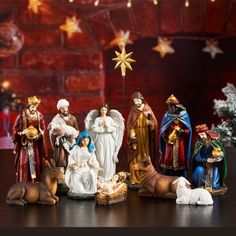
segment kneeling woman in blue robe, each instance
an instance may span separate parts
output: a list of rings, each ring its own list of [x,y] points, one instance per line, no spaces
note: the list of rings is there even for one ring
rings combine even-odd
[[[217,190],[224,186],[224,180],[227,174],[227,168],[224,148],[223,147],[218,135],[209,130],[207,126],[204,124],[196,126],[196,131],[199,137],[195,145],[192,159],[193,163],[193,168],[192,183],[193,187],[203,187],[209,190]]]

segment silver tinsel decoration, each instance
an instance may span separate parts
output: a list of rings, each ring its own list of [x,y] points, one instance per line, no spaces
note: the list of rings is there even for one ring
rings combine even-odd
[[[222,118],[221,123],[217,124],[217,127],[213,124],[211,129],[220,135],[220,139],[225,147],[229,147],[236,146],[236,88],[233,84],[229,83],[228,82],[226,87],[222,88],[222,91],[226,97],[226,100],[219,100],[215,99],[213,100],[214,104],[214,110],[215,110],[214,114]]]

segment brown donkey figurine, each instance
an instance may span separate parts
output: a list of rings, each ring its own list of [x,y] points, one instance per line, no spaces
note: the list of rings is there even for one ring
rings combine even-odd
[[[34,183],[22,182],[18,182],[12,185],[8,191],[6,199],[6,203],[9,204],[23,205],[28,203],[31,204],[36,204],[55,205],[59,200],[59,199],[55,194],[57,190],[57,180],[60,179],[64,179],[64,174],[62,174],[59,168],[55,166],[55,163],[51,158],[50,163],[46,160],[45,163],[45,167],[42,173],[41,178],[41,182]]]
[[[138,192],[139,196],[148,197],[156,197],[161,198],[176,199],[176,195],[177,181],[174,183],[172,183],[180,177],[178,176],[171,176],[163,175],[156,171],[153,165],[152,164],[150,157],[146,156],[145,156],[134,165],[134,169],[138,171],[139,173],[140,178],[142,187],[140,188]],[[188,187],[190,188],[189,184]]]

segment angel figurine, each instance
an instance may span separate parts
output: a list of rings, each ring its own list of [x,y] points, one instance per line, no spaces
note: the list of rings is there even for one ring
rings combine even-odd
[[[98,176],[102,177],[106,181],[110,181],[115,173],[116,171],[116,164],[119,160],[118,159],[118,153],[121,147],[123,140],[125,126],[124,121],[122,114],[118,111],[114,109],[109,110],[108,104],[103,104],[97,109],[91,110],[87,115],[85,119],[85,128],[91,133],[95,146],[96,151],[95,151],[97,159],[102,170],[98,172]]]

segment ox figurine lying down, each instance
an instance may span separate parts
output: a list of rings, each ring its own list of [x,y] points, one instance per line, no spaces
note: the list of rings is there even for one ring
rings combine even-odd
[[[57,180],[60,179],[64,179],[64,174],[61,173],[60,168],[55,166],[55,163],[51,158],[50,163],[46,160],[45,163],[45,167],[42,173],[41,180],[41,182],[34,183],[22,182],[18,182],[14,184],[9,188],[6,199],[6,203],[8,204],[23,205],[28,203],[31,204],[36,204],[55,205],[59,200],[59,199],[55,194],[57,190]]]
[[[142,187],[140,188],[138,192],[139,196],[150,197],[154,197],[172,199],[176,199],[177,195],[176,196],[177,182],[178,176],[171,176],[163,175],[158,172],[157,172],[152,164],[150,157],[146,156],[144,156],[141,160],[134,165],[134,169],[138,171],[140,178]],[[185,183],[187,188],[191,188],[189,184]]]

